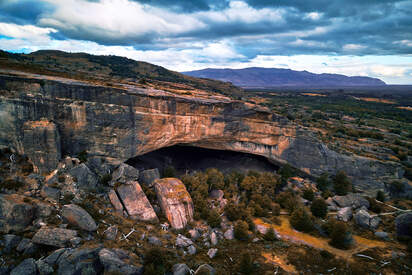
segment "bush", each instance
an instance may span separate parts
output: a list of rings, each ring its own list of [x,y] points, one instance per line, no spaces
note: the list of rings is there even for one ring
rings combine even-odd
[[[311,217],[309,213],[303,208],[296,208],[298,209],[294,210],[290,219],[290,222],[293,228],[300,231],[307,232],[311,231],[313,229],[313,225]]]
[[[385,195],[383,191],[381,190],[380,190],[377,192],[376,199],[377,200],[381,202],[384,202],[385,200]]]
[[[219,214],[215,209],[209,211],[207,219],[207,223],[213,228],[215,228],[220,227],[221,219],[220,215]]]
[[[335,176],[333,182],[334,186],[334,190],[337,195],[346,195],[352,189],[352,185],[344,171],[339,171]]]
[[[246,206],[242,204],[237,205],[232,201],[231,201],[224,208],[226,216],[230,221],[234,221],[238,220],[247,216],[248,214],[246,210]]]
[[[165,257],[167,252],[162,249],[155,247],[146,251],[145,255],[144,256],[144,272],[143,274],[147,275],[151,275],[164,274],[166,271],[166,266],[167,262]]]
[[[265,240],[269,241],[273,241],[277,240],[277,238],[274,230],[273,227],[270,227],[263,237]]]
[[[311,211],[314,216],[321,218],[325,218],[327,214],[327,204],[324,199],[320,198],[319,198],[315,200],[314,200],[311,206]]]
[[[277,202],[284,208],[288,210],[289,212],[293,212],[294,209],[298,207],[299,207],[300,204],[296,196],[293,192],[289,191],[286,191],[279,194],[278,194],[277,198]]]
[[[272,203],[271,207],[272,211],[272,215],[277,216],[281,215],[280,214],[280,205],[276,203]]]
[[[248,238],[248,228],[249,228],[248,224],[244,221],[237,221],[234,227],[234,235],[236,239],[241,240],[247,240]]]
[[[253,262],[253,259],[249,253],[245,253],[243,254],[242,254],[238,269],[238,271],[242,274],[255,274],[255,270],[256,268]]]
[[[339,221],[332,221],[329,226],[330,236],[331,239],[330,244],[335,247],[341,249],[345,249],[349,248],[352,242],[352,238],[351,233],[346,223]]]
[[[312,201],[314,198],[314,194],[313,190],[309,188],[305,188],[303,191],[302,197],[307,200]]]
[[[374,198],[367,198],[369,202],[370,206],[369,208],[372,212],[376,213],[380,213],[382,210],[382,208],[380,204],[378,204]]]
[[[170,165],[171,166],[167,166],[163,171],[163,178],[167,178],[172,177],[170,178],[176,177],[176,171],[174,167]]]
[[[84,150],[84,151],[79,152],[77,155],[77,157],[81,163],[83,163],[87,161],[88,155],[87,151]]]
[[[327,173],[323,173],[316,181],[317,182],[317,186],[320,191],[323,191],[327,190],[328,186],[330,185],[329,176]]]
[[[293,168],[289,164],[285,164],[278,172],[279,175],[281,175],[282,181],[286,181],[289,178],[294,176],[294,172]]]

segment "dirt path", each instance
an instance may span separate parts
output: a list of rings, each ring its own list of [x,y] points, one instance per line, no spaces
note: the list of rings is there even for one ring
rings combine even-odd
[[[387,245],[385,242],[367,239],[358,236],[354,236],[355,244],[353,248],[346,250],[341,250],[333,247],[329,245],[329,239],[319,237],[315,237],[306,233],[301,232],[294,230],[291,226],[287,217],[282,216],[279,217],[281,221],[281,225],[269,224],[260,219],[255,219],[255,223],[267,227],[271,226],[278,232],[282,239],[292,242],[307,245],[318,249],[325,250],[337,256],[348,260],[355,254],[374,247],[386,247]]]

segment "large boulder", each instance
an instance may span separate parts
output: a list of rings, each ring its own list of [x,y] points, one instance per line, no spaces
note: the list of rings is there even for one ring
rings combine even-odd
[[[87,167],[85,163],[81,163],[80,165],[76,166],[69,171],[69,173],[75,180],[79,189],[88,191],[89,190],[95,190],[97,186],[98,182],[98,179],[96,175]]]
[[[114,190],[110,190],[108,194],[109,199],[114,208],[116,212],[122,214],[124,210],[123,206],[117,194]]]
[[[173,265],[172,269],[173,275],[190,275],[190,269],[186,264],[182,263],[178,263],[178,264]]]
[[[35,211],[35,207],[31,204],[24,201],[25,197],[16,194],[10,195],[6,195],[0,194],[0,233],[6,233],[13,232],[18,233],[24,231],[25,228],[31,224],[34,218]]]
[[[87,231],[95,231],[97,230],[97,226],[94,220],[89,213],[79,206],[78,206],[74,204],[70,204],[68,205],[64,205],[62,211],[62,215],[64,219],[68,221],[68,223],[75,226]]]
[[[156,180],[160,178],[160,174],[158,169],[156,168],[154,169],[150,169],[140,172],[139,181],[143,184],[149,187],[152,187],[155,181]]]
[[[87,274],[103,274],[104,270],[103,266],[99,260],[99,249],[83,248],[79,248],[77,249],[65,250],[62,254],[57,261],[58,265],[58,274],[66,275]]]
[[[37,244],[53,246],[58,247],[65,247],[69,245],[71,239],[77,237],[77,231],[73,230],[66,229],[60,228],[55,228],[41,227],[35,234],[32,239],[32,242]]]
[[[98,252],[100,263],[103,265],[105,274],[116,274],[135,275],[143,273],[143,266],[136,266],[127,264],[124,260],[119,257],[120,253],[122,257],[127,254],[126,252],[121,250],[119,251],[111,250],[104,248]],[[128,258],[128,256],[125,257]]]
[[[112,179],[109,183],[113,186],[117,183],[125,183],[129,181],[137,181],[139,178],[139,171],[133,167],[124,163],[123,163],[119,165],[119,166],[112,174]]]
[[[156,180],[154,185],[156,194],[162,210],[165,215],[173,228],[178,229],[183,229],[187,223],[193,220],[193,214],[194,208],[192,200],[190,195],[186,189],[185,185],[178,179],[174,178],[165,178]]]
[[[27,259],[26,259],[23,261],[15,268],[11,271],[10,275],[36,275],[37,273],[37,266],[35,260],[31,258]]]
[[[360,207],[364,206],[369,209],[369,201],[360,195],[360,194],[351,193],[344,196],[335,196],[332,198],[335,203],[341,208],[346,207],[350,207],[353,209],[362,208]]]
[[[117,193],[129,216],[133,219],[144,221],[158,221],[157,215],[154,210],[143,191],[141,187],[137,181],[129,181],[125,184],[121,185],[117,188]]]
[[[204,264],[200,266],[199,267],[195,272],[194,274],[197,275],[215,275],[216,273],[215,269],[211,266],[208,264]]]
[[[341,209],[340,209],[337,214],[336,217],[337,219],[342,221],[347,222],[352,218],[352,208],[350,207],[345,207]]]
[[[356,224],[364,228],[368,229],[373,230],[377,229],[381,220],[379,217],[375,216],[369,214],[366,210],[360,209],[355,213],[354,217]]]
[[[412,212],[408,212],[410,213],[405,213],[400,215],[396,217],[395,221],[396,231],[397,236],[402,238],[405,237],[412,237]]]

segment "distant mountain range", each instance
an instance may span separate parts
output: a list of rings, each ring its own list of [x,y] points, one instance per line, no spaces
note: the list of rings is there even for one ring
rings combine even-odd
[[[252,68],[238,69],[206,69],[194,71],[182,72],[189,76],[225,81],[244,88],[265,88],[287,86],[301,86],[320,87],[353,86],[382,86],[387,84],[380,79],[360,76],[348,76],[336,74],[317,74],[306,71],[296,71],[288,69],[269,68],[251,67]]]

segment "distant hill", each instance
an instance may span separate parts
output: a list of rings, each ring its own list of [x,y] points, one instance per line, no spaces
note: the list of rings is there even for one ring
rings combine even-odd
[[[152,64],[145,62],[137,61],[123,57],[111,55],[93,55],[85,53],[70,53],[54,50],[42,50],[27,54],[15,54],[0,50],[0,68],[5,69],[12,69],[35,73],[59,76],[84,80],[96,80],[114,83],[119,82],[140,82],[144,83],[148,82],[156,84],[160,87],[173,86],[179,85],[184,87],[189,90],[194,89],[198,89],[230,95],[240,96],[243,90],[229,83],[207,79],[201,79],[189,76]]]
[[[381,80],[376,78],[357,76],[348,77],[348,76],[336,74],[317,74],[305,71],[296,71],[288,69],[268,68],[250,67],[252,68],[238,69],[208,69],[193,71],[183,72],[183,74],[195,77],[212,79],[230,82],[235,85],[245,88],[264,88],[286,86],[302,86],[323,87],[346,86],[378,86],[387,85]]]

